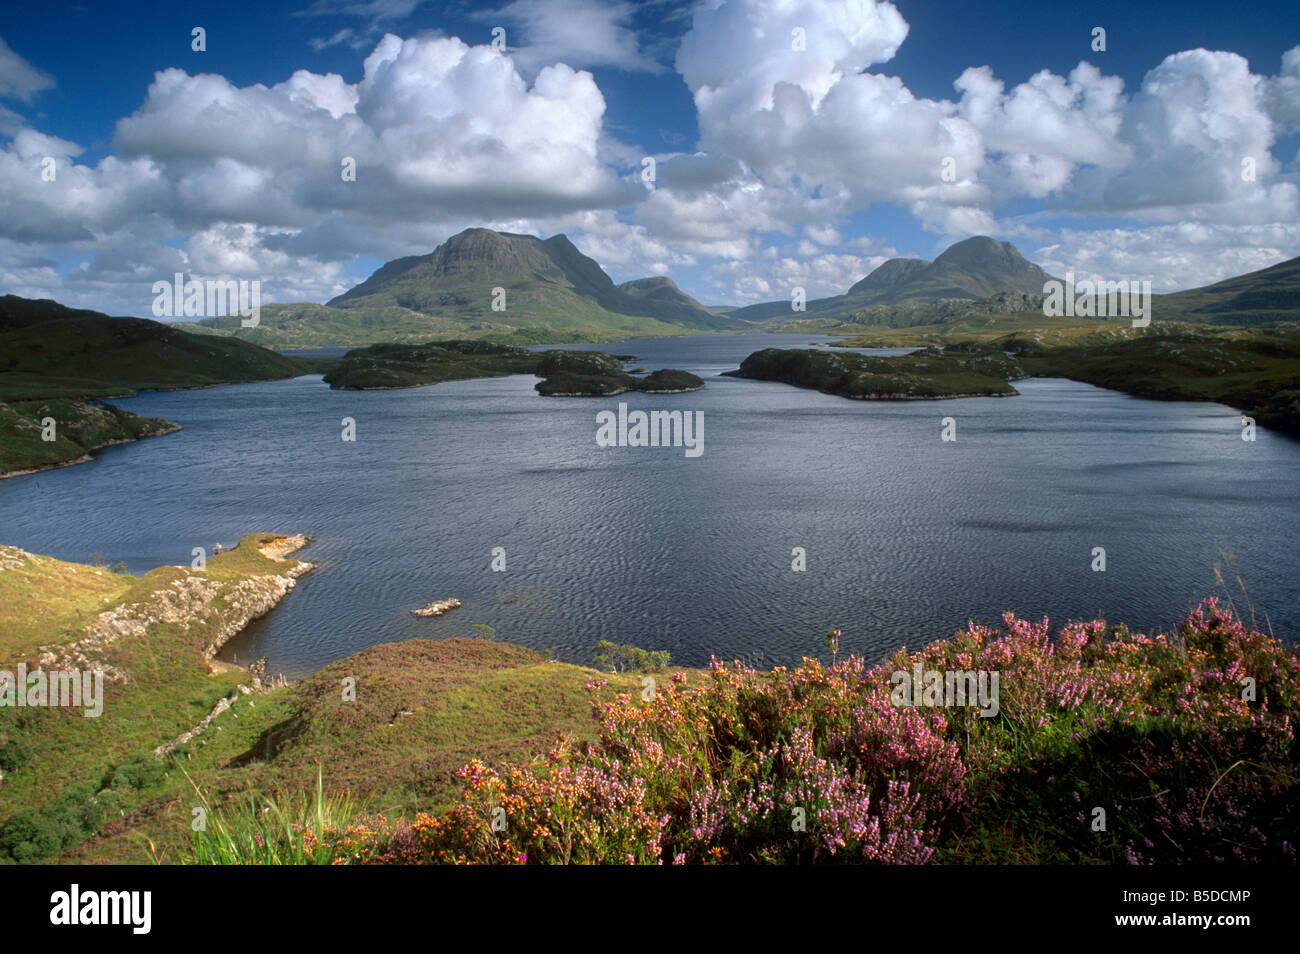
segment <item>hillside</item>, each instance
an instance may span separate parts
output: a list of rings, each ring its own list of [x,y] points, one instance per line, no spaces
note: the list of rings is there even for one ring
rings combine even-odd
[[[816,319],[849,320],[854,313],[872,306],[898,306],[938,302],[949,299],[982,300],[1003,296],[1042,296],[1043,284],[1052,277],[1022,257],[1014,245],[978,235],[952,245],[932,262],[922,259],[892,259],[884,263],[841,295],[807,301],[804,312],[794,312],[789,301],[768,302],[739,309],[730,313],[729,317],[752,322],[766,322],[772,325]]]
[[[1260,270],[1231,278],[1206,286],[1175,293],[1155,296],[1153,315],[1157,320],[1181,320],[1243,325],[1300,320],[1300,256]]]
[[[7,295],[0,298],[0,477],[42,468],[89,460],[89,453],[108,445],[180,430],[174,422],[140,416],[88,399],[130,395],[138,390],[189,388],[291,377],[317,370],[315,365],[285,357],[243,341],[189,333],[184,326],[131,317],[111,317],[91,310],[69,308],[50,300],[33,300]],[[40,422],[53,419],[52,441]]]
[[[231,317],[203,319],[203,328],[277,347],[331,344],[414,343],[439,337],[486,338],[505,344],[597,340],[640,335],[678,335],[690,331],[715,331],[737,327],[742,324],[701,305],[665,278],[648,278],[616,285],[596,262],[579,251],[563,233],[544,240],[534,236],[471,228],[454,235],[430,254],[393,260],[380,267],[369,278],[323,305],[264,305],[259,329],[243,329]],[[493,309],[498,289],[504,290],[504,308]]]
[[[377,810],[404,812],[451,803],[461,787],[455,771],[475,757],[496,764],[525,761],[545,750],[557,729],[578,737],[594,734],[585,685],[597,672],[551,661],[531,649],[483,640],[419,640],[376,646],[327,667],[298,685],[284,687],[214,658],[216,647],[285,598],[312,564],[296,558],[307,537],[257,533],[207,560],[204,570],[164,566],[138,577],[0,546],[0,669],[44,658],[46,667],[83,657],[105,671],[102,715],[85,719],[80,709],[0,707],[0,860],[34,861],[61,860],[150,862],[150,840],[165,862],[189,847],[191,808],[204,802],[216,808],[250,790],[307,790],[320,767],[329,783]],[[640,690],[638,675],[607,676],[613,689]],[[356,679],[356,703],[340,704],[340,679]]]
[[[669,280],[649,279],[616,286],[595,261],[581,253],[563,233],[544,240],[531,236],[473,228],[454,235],[429,255],[404,258],[387,263],[365,281],[327,303],[329,307],[342,308],[395,306],[430,315],[451,315],[461,320],[480,319],[536,324],[548,327],[574,327],[581,317],[593,322],[606,317],[625,327],[615,316],[652,318],[696,330],[713,330],[733,326],[676,289]],[[505,289],[505,311],[493,311],[494,288]]]
[[[9,295],[0,297],[0,400],[61,397],[120,396],[143,389],[176,389],[291,377],[305,372],[302,365],[289,358],[242,341],[191,334],[181,325],[131,317],[111,317],[97,312],[69,309],[50,300],[34,301]]]

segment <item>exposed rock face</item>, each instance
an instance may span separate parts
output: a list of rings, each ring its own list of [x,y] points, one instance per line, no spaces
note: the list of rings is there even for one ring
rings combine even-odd
[[[32,554],[17,547],[5,545],[0,545],[0,572],[22,568],[25,563],[32,558]]]
[[[308,540],[307,536],[277,537],[260,547],[263,554],[285,565],[282,572],[249,577],[235,582],[214,578],[187,568],[180,568],[185,575],[152,592],[146,600],[115,606],[98,614],[84,629],[81,638],[69,644],[56,644],[39,647],[37,661],[43,668],[103,671],[105,680],[126,684],[130,675],[109,661],[109,650],[122,636],[143,636],[150,625],[177,624],[185,631],[213,628],[201,651],[209,662],[221,647],[253,620],[271,610],[294,586],[298,578],[314,568],[314,564],[288,559],[288,554],[302,547]]]

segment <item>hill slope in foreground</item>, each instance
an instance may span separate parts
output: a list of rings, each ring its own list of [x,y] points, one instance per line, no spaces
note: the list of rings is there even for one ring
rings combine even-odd
[[[1008,615],[994,628],[979,625],[872,666],[856,655],[764,673],[736,664],[658,676],[597,674],[517,646],[477,640],[418,640],[372,647],[287,688],[213,660],[214,646],[283,596],[308,565],[290,556],[303,539],[259,533],[195,571],[166,566],[137,580],[0,546],[0,627],[4,664],[93,665],[109,672],[101,716],[88,719],[78,709],[0,706],[0,855],[13,861],[424,862],[1095,862],[1294,861],[1300,810],[1293,727],[1300,712],[1300,659],[1211,598],[1172,634],[1148,637],[1102,621],[1069,624],[1058,632]]]

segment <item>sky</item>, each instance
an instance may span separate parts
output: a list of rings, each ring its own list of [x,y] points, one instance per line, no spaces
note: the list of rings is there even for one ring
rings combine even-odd
[[[1300,5],[1290,2],[1041,3],[1006,0],[642,0],[517,0],[484,4],[411,0],[261,0],[257,3],[49,2],[16,7],[0,21],[0,291],[119,314],[150,315],[154,282],[173,278],[260,280],[263,301],[328,301],[394,257],[428,253],[452,234],[476,226],[548,237],[563,232],[617,281],[662,274],[708,305],[839,294],[892,256],[933,258],[953,242],[982,233],[1009,242],[1049,272],[1110,280],[1150,279],[1156,292],[1195,287],[1300,255]]]

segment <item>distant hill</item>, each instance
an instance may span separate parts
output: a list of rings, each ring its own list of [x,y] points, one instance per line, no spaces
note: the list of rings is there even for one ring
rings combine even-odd
[[[0,297],[0,400],[118,395],[141,389],[183,388],[281,378],[306,373],[298,362],[243,341],[189,333],[183,325],[131,317],[112,317],[98,312],[68,308],[51,300],[34,300],[8,295]]]
[[[681,291],[671,278],[664,276],[656,276],[629,281],[616,286],[618,291],[647,307],[653,308],[659,317],[670,318],[676,315],[684,320],[698,321],[701,310],[715,316],[727,314],[728,309],[710,309],[702,305],[694,298]],[[723,321],[718,323],[721,327],[732,327],[736,323]]]
[[[1155,296],[1152,315],[1155,320],[1177,320],[1209,322],[1223,324],[1253,325],[1267,322],[1300,320],[1300,256],[1266,268],[1195,289]]]
[[[563,233],[544,240],[532,236],[472,227],[453,236],[428,255],[406,257],[388,262],[358,285],[323,305],[263,305],[259,329],[242,329],[235,317],[203,319],[201,326],[272,346],[426,341],[439,337],[481,337],[522,343],[724,330],[744,325],[700,304],[665,278],[648,278],[616,285],[596,262],[579,251]],[[504,310],[493,310],[497,289],[504,289]]]
[[[841,295],[808,301],[803,313],[793,312],[790,301],[769,302],[738,309],[727,317],[753,322],[769,322],[775,319],[802,319],[821,318],[847,320],[855,311],[872,306],[959,299],[982,300],[1005,294],[1011,296],[1042,295],[1043,283],[1053,278],[1044,270],[1023,258],[1014,246],[982,235],[954,244],[932,262],[922,259],[892,259],[884,263]]]
[[[473,318],[567,328],[580,316],[598,320],[601,311],[618,316],[648,317],[698,330],[715,330],[733,326],[678,290],[670,279],[652,278],[616,285],[594,260],[582,254],[563,233],[542,241],[534,236],[470,228],[450,238],[429,255],[404,258],[387,263],[365,281],[327,303],[328,307],[343,308],[396,306],[430,315],[447,315],[466,320]],[[492,310],[495,288],[505,289],[505,312]]]

